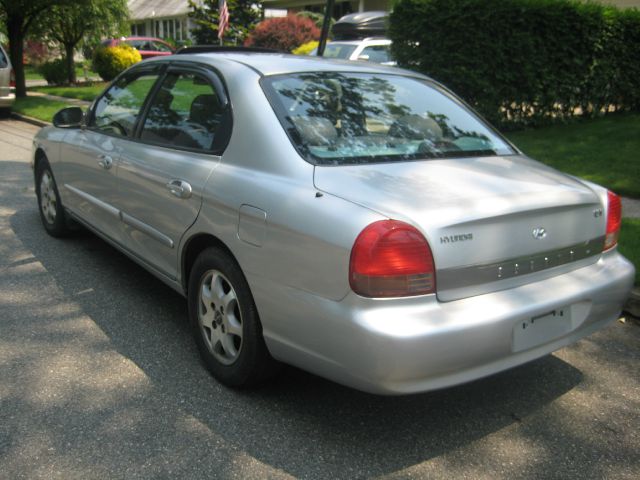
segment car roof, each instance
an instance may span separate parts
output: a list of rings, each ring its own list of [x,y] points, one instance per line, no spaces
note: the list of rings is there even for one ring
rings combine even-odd
[[[377,45],[392,44],[392,40],[380,37],[369,37],[361,39],[353,40],[334,40],[327,43],[327,45],[333,44],[340,45],[350,45],[373,44],[379,44]]]
[[[275,75],[279,74],[324,71],[333,71],[371,73],[382,73],[408,75],[419,77],[424,77],[415,72],[368,62],[357,62],[319,57],[288,54],[284,53],[273,53],[243,52],[239,50],[231,52],[222,51],[213,53],[186,53],[164,58],[164,61],[190,60],[214,65],[222,60],[241,64],[246,66],[262,76]]]

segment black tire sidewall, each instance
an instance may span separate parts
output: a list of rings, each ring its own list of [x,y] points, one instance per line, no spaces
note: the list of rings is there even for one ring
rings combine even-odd
[[[234,387],[247,387],[258,383],[271,360],[263,340],[261,326],[255,304],[247,282],[238,265],[224,250],[215,247],[211,247],[203,251],[195,261],[189,277],[188,296],[189,317],[193,335],[202,358],[206,366],[216,379],[226,385]],[[218,361],[209,350],[203,337],[203,333],[198,318],[200,285],[204,276],[209,270],[216,270],[222,273],[230,283],[235,291],[237,297],[242,318],[242,327],[243,331],[242,346],[238,357],[235,362],[230,365],[225,365]]]
[[[46,231],[51,235],[55,237],[60,237],[66,235],[68,231],[66,223],[64,208],[63,208],[58,190],[56,181],[50,166],[47,161],[41,161],[36,168],[35,183],[35,187],[38,205],[38,209],[42,223]],[[52,179],[54,193],[56,197],[56,217],[54,223],[49,223],[46,219],[42,210],[41,201],[41,193],[40,188],[42,177],[44,172],[48,172]]]

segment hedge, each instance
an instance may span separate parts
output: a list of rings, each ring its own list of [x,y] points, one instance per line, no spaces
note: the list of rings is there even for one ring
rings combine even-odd
[[[61,85],[67,83],[68,79],[67,63],[65,59],[54,59],[54,60],[43,63],[36,70],[42,75],[49,85]]]
[[[476,108],[492,122],[506,126],[522,126],[549,123],[579,115],[593,116],[617,110],[640,111],[640,10],[622,10],[593,3],[582,3],[563,0],[398,0],[390,17],[390,34],[394,56],[400,65],[426,74],[448,86]]]

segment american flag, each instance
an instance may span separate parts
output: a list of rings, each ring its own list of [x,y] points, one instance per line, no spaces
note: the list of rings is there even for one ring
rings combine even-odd
[[[219,15],[218,36],[219,40],[222,40],[224,33],[228,26],[229,22],[229,13],[227,4],[227,0],[220,0],[219,5]]]

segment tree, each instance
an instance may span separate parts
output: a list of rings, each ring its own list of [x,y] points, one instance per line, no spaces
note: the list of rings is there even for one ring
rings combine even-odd
[[[59,44],[64,51],[67,71],[67,78],[69,83],[75,83],[76,79],[74,59],[74,54],[79,42],[88,37],[95,39],[102,37],[115,36],[127,32],[129,15],[127,0],[76,0],[75,2],[52,7],[48,14],[34,25],[34,29],[43,37],[53,40]]]
[[[261,2],[250,0],[226,0],[229,12],[229,25],[223,36],[224,43],[231,45],[242,45],[245,39],[261,19]],[[219,44],[218,35],[219,9],[218,0],[189,0],[189,5],[192,10],[189,15],[194,21],[197,26],[192,32],[198,44],[215,45]]]
[[[21,97],[26,96],[26,90],[23,60],[23,46],[25,37],[33,22],[41,15],[53,6],[73,1],[71,0],[0,0],[0,18],[5,24],[9,42],[9,53],[12,65],[14,69],[16,84],[16,96]]]

